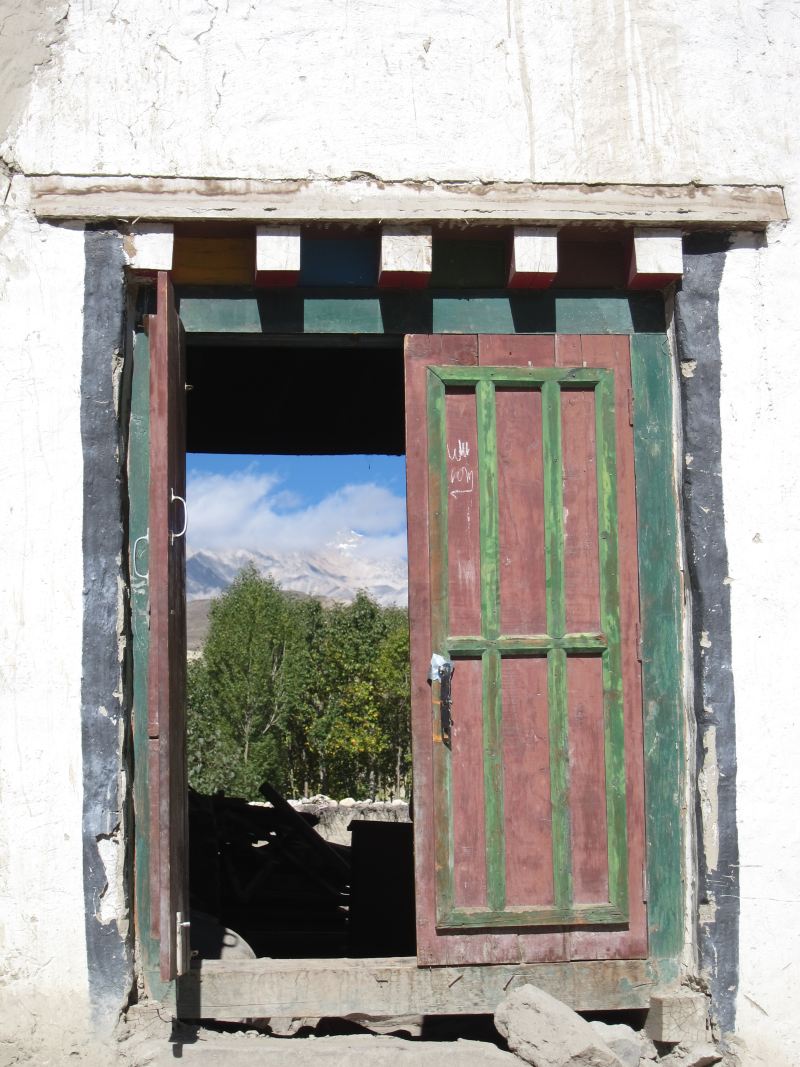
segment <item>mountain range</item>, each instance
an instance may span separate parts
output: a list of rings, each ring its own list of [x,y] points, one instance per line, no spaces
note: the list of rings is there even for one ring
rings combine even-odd
[[[186,566],[186,591],[188,600],[209,599],[225,591],[242,568],[252,562],[263,576],[271,575],[281,589],[343,603],[351,602],[359,590],[364,590],[383,606],[406,606],[408,591],[407,565],[405,559],[372,557],[361,550],[361,537],[351,531],[337,543],[330,544],[316,552],[269,553],[250,549],[215,551],[204,549],[188,550]]]

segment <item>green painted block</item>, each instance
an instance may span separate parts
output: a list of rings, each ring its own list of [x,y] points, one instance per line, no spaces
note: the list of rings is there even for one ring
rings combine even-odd
[[[515,333],[514,321],[508,297],[504,295],[433,295],[433,333],[466,333],[509,334]]]
[[[257,295],[249,290],[223,296],[218,295],[218,290],[198,290],[193,288],[176,290],[176,300],[180,317],[187,333],[260,333],[264,328]]]
[[[303,330],[307,333],[343,333],[380,334],[384,332],[380,301],[375,297],[347,297],[339,296],[331,297],[305,296],[303,300]]]

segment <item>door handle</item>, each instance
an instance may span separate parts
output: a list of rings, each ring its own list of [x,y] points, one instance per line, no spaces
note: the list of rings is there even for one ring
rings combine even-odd
[[[442,742],[450,748],[451,742],[452,712],[452,686],[453,664],[448,661],[440,668],[440,710]]]
[[[179,502],[183,505],[183,525],[180,531],[170,533],[170,544],[174,544],[174,540],[185,536],[188,524],[188,510],[185,498],[177,494],[171,488],[170,495],[170,503]]]
[[[451,744],[452,722],[452,678],[454,667],[451,661],[438,654],[434,653],[431,659],[429,678],[430,683],[439,682],[439,718],[438,731],[436,728],[434,740],[441,741],[449,748]]]

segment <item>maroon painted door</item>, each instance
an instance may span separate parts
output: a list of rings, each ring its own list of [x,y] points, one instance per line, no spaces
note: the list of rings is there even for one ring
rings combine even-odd
[[[150,797],[152,933],[160,940],[160,970],[162,979],[169,980],[186,971],[188,964],[188,847],[185,736],[186,646],[185,595],[185,533],[187,520],[185,498],[185,341],[168,272],[157,274],[157,311],[147,322],[150,345],[150,457],[149,544],[150,645],[148,683],[148,728]]]
[[[407,470],[418,963],[459,964],[641,958],[647,955],[641,686],[638,641],[639,607],[629,342],[626,336],[417,336],[406,339]]]

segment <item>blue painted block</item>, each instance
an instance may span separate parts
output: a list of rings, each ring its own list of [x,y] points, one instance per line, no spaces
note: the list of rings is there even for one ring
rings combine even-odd
[[[380,239],[376,236],[350,238],[301,238],[301,265],[299,285],[309,287],[352,286],[369,287],[377,285]]]

